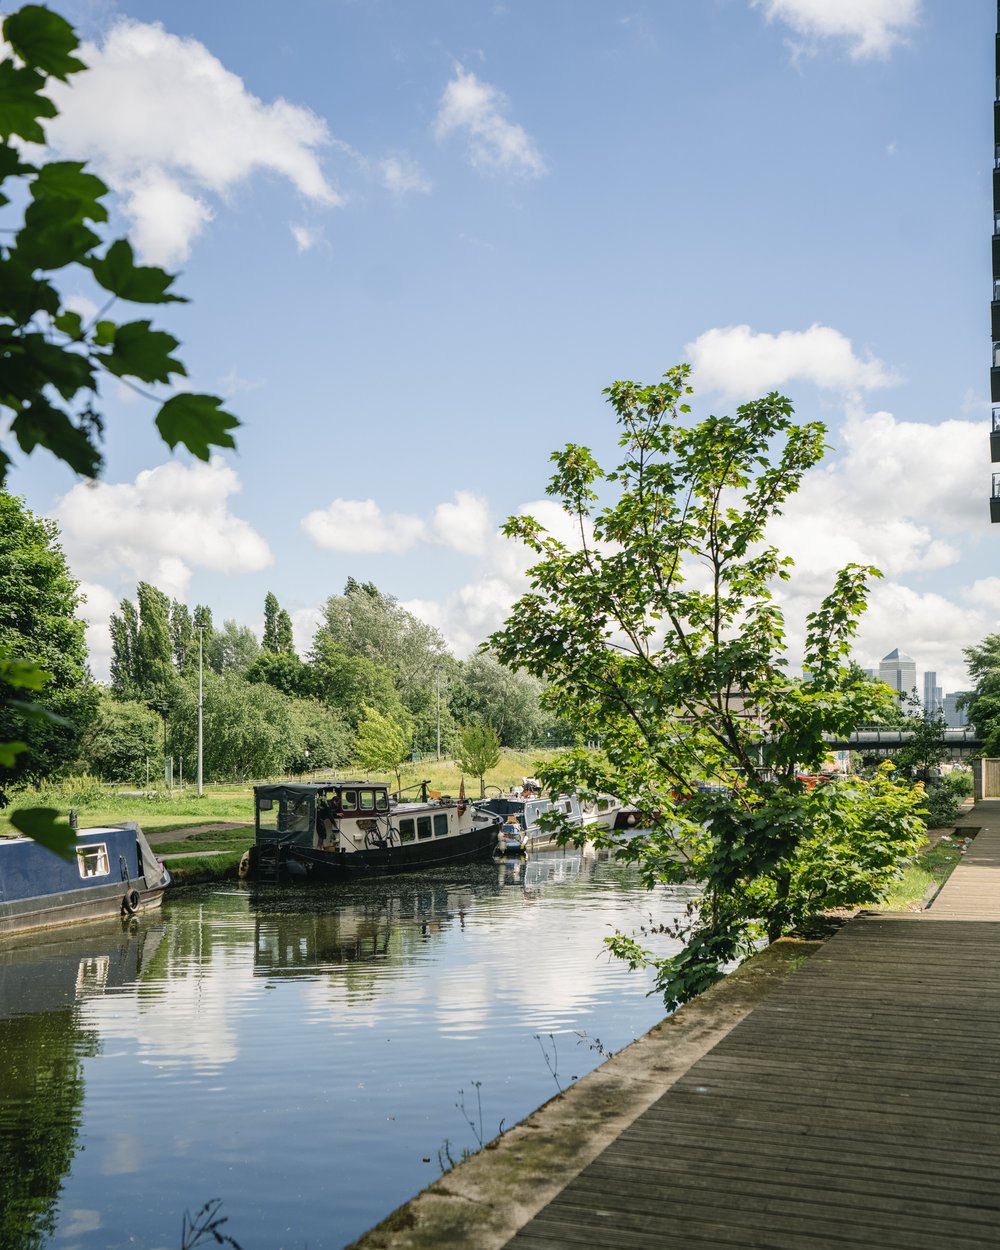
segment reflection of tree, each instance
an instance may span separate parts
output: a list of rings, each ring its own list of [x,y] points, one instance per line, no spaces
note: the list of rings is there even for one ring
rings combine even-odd
[[[25,947],[16,943],[0,948],[0,1052],[3,1076],[0,1086],[0,1245],[5,1250],[40,1250],[54,1234],[56,1205],[62,1185],[75,1157],[84,1093],[82,1060],[99,1052],[98,1034],[81,1024],[78,1002],[91,990],[133,982],[142,971],[144,950],[149,954],[159,939],[158,929],[142,929],[131,935],[104,927],[102,932],[68,938],[43,935]]]
[[[60,1189],[75,1154],[83,1098],[82,1059],[96,1049],[95,1037],[80,1028],[75,1005],[56,1011],[0,1020],[0,1049],[4,1066],[4,1096],[0,1119],[0,1244],[7,1250],[39,1250],[54,1233],[55,1209]]]

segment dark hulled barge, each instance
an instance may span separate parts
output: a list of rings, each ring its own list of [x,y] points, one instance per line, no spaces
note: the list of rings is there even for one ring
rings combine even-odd
[[[424,782],[420,802],[398,802],[390,798],[387,785],[365,781],[318,781],[298,784],[271,784],[255,786],[255,843],[242,858],[241,875],[253,877],[299,876],[331,881],[355,874],[401,873],[492,857],[501,820],[494,814],[482,812],[464,800],[430,796]]]

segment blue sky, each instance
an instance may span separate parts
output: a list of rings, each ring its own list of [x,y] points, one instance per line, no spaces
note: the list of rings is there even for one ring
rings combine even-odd
[[[498,625],[523,586],[524,556],[495,532],[509,512],[540,509],[552,450],[571,440],[608,454],[615,435],[600,389],[619,377],[651,381],[681,359],[695,365],[695,412],[723,411],[775,387],[791,396],[801,417],[826,420],[835,452],[811,477],[774,535],[798,560],[786,601],[793,634],[846,559],[872,561],[884,570],[857,647],[865,666],[898,645],[951,691],[965,684],[961,649],[997,627],[1000,593],[989,521],[988,390],[994,5],[936,0],[668,0],[643,6],[612,0],[294,0],[79,2],[59,6],[86,38],[90,68],[60,100],[64,115],[49,133],[55,152],[86,157],[114,188],[115,220],[148,259],[179,269],[190,305],[167,308],[157,320],[177,334],[195,387],[224,393],[243,422],[238,451],[207,466],[165,453],[145,402],[108,389],[107,474],[95,489],[39,455],[18,465],[9,486],[62,525],[66,551],[87,592],[95,673],[106,673],[107,615],[140,578],[258,629],[269,588],[291,612],[306,646],[321,602],[350,576],[372,580],[438,626],[460,656]],[[73,293],[84,309],[93,295],[82,278]]]

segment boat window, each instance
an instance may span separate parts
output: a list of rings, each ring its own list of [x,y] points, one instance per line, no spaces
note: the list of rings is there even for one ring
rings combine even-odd
[[[376,808],[380,811],[387,811],[389,806],[387,793],[384,791],[378,791],[376,794]]]
[[[309,797],[291,798],[287,801],[280,826],[282,833],[301,832],[310,830],[311,824],[311,805]]]
[[[428,838],[432,836],[431,820],[430,816],[421,816],[417,818],[417,832],[420,839]]]
[[[401,843],[406,843],[414,841],[415,835],[414,819],[410,818],[404,818],[399,821],[399,834]]]
[[[88,878],[107,875],[110,871],[106,844],[98,844],[93,846],[77,847],[76,851],[81,878]]]
[[[565,813],[569,814],[572,810],[572,800],[565,800],[563,804],[563,809]]]
[[[260,798],[257,805],[258,817],[258,828],[276,832],[278,819],[279,806],[272,798]]]
[[[354,810],[358,807],[357,798],[357,792],[353,790],[346,790],[342,792],[342,806],[345,811],[350,810]]]
[[[373,811],[375,806],[374,797],[374,792],[369,790],[359,792],[360,802],[360,809],[363,811]]]
[[[449,831],[448,822],[448,817],[446,813],[438,813],[433,816],[434,832],[434,836],[442,836],[447,835]]]

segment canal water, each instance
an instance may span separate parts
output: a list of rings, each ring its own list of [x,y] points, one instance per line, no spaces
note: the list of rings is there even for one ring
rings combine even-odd
[[[633,870],[572,851],[553,851],[513,865],[486,864],[334,887],[224,884],[170,897],[156,919],[0,943],[0,1240],[3,1250],[180,1250],[183,1213],[220,1198],[227,1232],[247,1250],[337,1250],[459,1161],[649,1029],[664,1013],[647,973],[632,973],[604,953],[604,936],[659,925],[682,913],[689,894],[682,887],[646,892]],[[660,934],[649,939],[667,954],[672,942]]]

